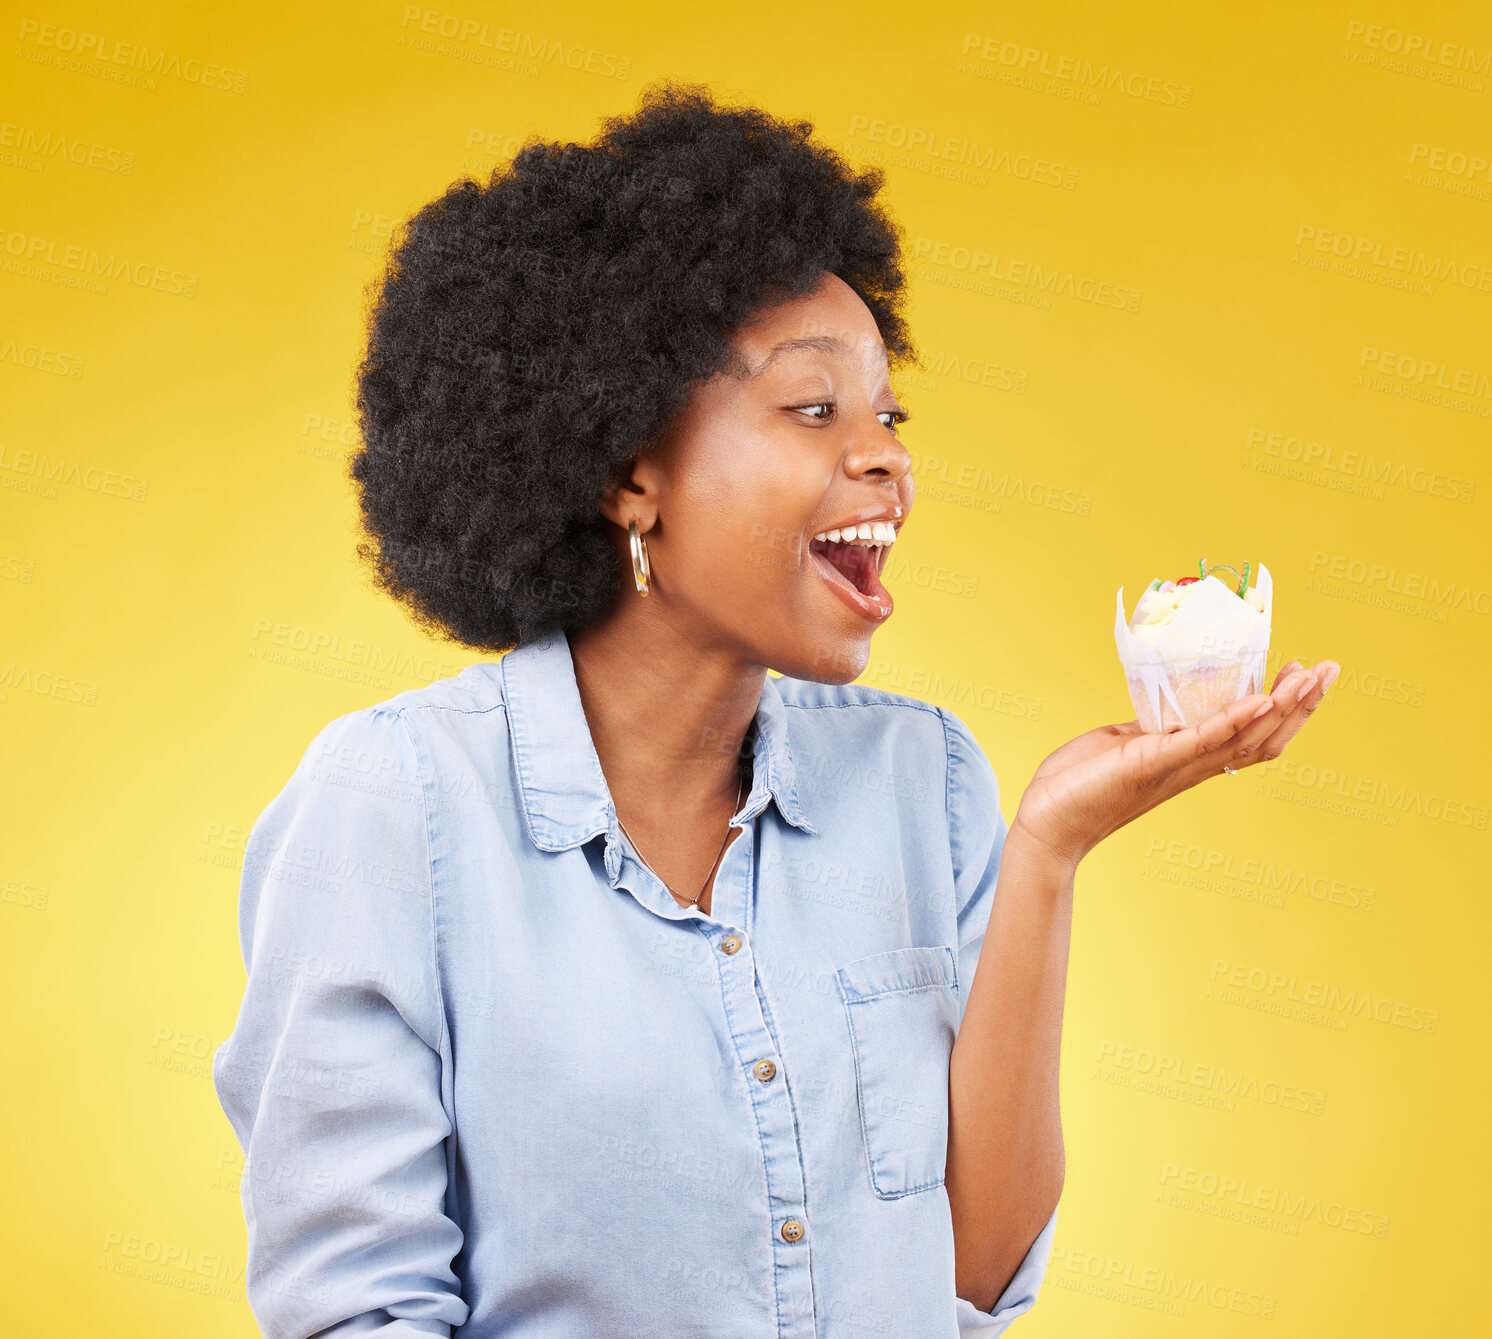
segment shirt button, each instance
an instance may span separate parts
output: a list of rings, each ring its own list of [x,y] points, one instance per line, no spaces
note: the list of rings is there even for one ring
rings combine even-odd
[[[804,1236],[804,1226],[797,1220],[788,1220],[782,1225],[781,1232],[783,1239],[789,1242],[797,1242]]]
[[[770,1082],[776,1075],[776,1065],[769,1059],[764,1059],[757,1062],[754,1069],[755,1076],[763,1082]]]
[[[739,937],[734,935],[728,935],[720,943],[720,950],[727,955],[731,955],[737,952],[741,945],[741,941]]]

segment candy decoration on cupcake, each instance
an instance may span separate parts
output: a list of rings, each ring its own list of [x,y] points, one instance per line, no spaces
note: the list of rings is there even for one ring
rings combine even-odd
[[[1186,576],[1173,581],[1162,582],[1158,579],[1154,580],[1146,592],[1159,590],[1166,592],[1204,580],[1207,576],[1212,574],[1213,568],[1220,568],[1232,572],[1237,581],[1236,594],[1243,598],[1247,589],[1251,563],[1246,559],[1241,573],[1230,564],[1221,563],[1209,565],[1203,557],[1199,562],[1200,575],[1196,577]]]
[[[1204,579],[1213,572],[1213,568],[1221,568],[1231,572],[1238,581],[1235,593],[1242,598],[1248,585],[1250,566],[1249,560],[1245,561],[1242,573],[1230,564],[1221,563],[1208,565],[1204,558],[1199,560],[1200,577],[1196,578],[1189,577],[1181,579],[1177,584],[1184,584]]]

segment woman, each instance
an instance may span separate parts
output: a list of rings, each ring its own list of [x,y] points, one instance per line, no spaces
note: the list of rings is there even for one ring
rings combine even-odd
[[[703,88],[662,84],[590,146],[531,143],[485,186],[463,180],[413,218],[397,243],[374,310],[358,387],[365,444],[353,465],[377,578],[434,632],[502,656],[330,722],[254,827],[245,858],[240,929],[249,979],[236,1028],[215,1057],[215,1085],[244,1150],[249,1299],[266,1334],[799,1337],[995,1335],[1034,1304],[1050,1251],[1064,1166],[1056,1083],[1075,866],[1105,835],[1204,778],[1277,755],[1320,701],[1335,662],[1297,668],[1198,727],[1145,736],[1134,721],[1089,730],[1044,761],[1007,826],[994,772],[966,725],[943,707],[853,684],[892,605],[877,574],[913,507],[913,479],[888,368],[910,355],[897,231],[875,202],[879,173],[855,174],[802,125],[715,104]]]

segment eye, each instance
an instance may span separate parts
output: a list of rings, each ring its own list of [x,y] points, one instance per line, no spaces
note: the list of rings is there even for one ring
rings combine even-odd
[[[828,421],[837,410],[833,401],[794,407],[794,412],[802,413],[819,421]],[[880,411],[877,417],[881,419],[885,427],[894,432],[897,425],[906,421],[910,416],[906,411],[900,410]],[[826,410],[824,414],[808,413],[814,410]]]

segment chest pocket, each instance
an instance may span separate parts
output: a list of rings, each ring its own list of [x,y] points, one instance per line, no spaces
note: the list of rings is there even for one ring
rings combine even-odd
[[[947,1145],[949,1063],[959,1015],[955,959],[950,946],[901,948],[860,958],[838,968],[835,976],[846,1016],[854,1056],[858,1105],[872,1187],[878,1197],[889,1199],[935,1188],[944,1183]]]

